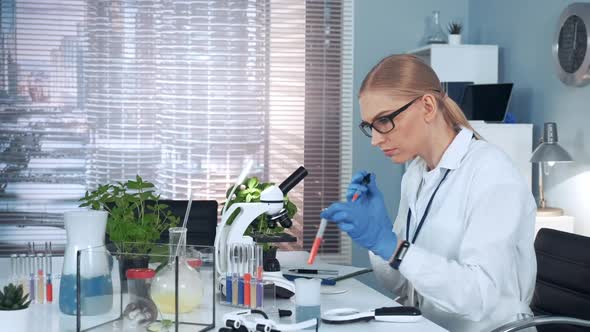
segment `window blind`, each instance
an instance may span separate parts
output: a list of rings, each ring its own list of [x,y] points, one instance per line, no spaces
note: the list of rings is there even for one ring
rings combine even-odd
[[[291,232],[300,242],[284,245],[291,249],[309,249],[319,222],[319,212],[331,202],[342,198],[351,173],[352,63],[352,0],[226,0],[206,1],[170,0],[66,0],[56,1],[27,0],[3,0],[0,9],[0,242],[22,246],[27,241],[65,243],[62,219],[63,211],[77,206],[77,199],[99,184],[130,179],[137,174],[155,183],[164,199],[214,199],[222,203],[227,188],[233,184],[246,158],[253,158],[255,167],[251,174],[278,184],[299,166],[304,165],[309,171],[308,178],[288,194],[300,209]],[[332,226],[327,232],[322,254],[330,261],[350,262],[350,241]]]

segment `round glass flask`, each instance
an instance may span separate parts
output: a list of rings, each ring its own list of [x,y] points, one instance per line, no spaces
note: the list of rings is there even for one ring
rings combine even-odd
[[[176,294],[178,294],[178,306],[179,314],[191,312],[201,304],[203,295],[203,283],[199,271],[192,267],[190,262],[195,260],[196,253],[187,258],[186,245],[186,228],[180,227],[169,228],[169,259],[165,266],[158,271],[152,282],[150,294],[152,299],[162,314],[175,314],[176,302]],[[176,273],[178,273],[178,292],[176,293],[175,287]],[[176,269],[176,260],[178,260],[178,269]]]

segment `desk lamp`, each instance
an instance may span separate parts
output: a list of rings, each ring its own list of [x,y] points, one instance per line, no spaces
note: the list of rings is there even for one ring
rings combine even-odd
[[[562,147],[558,143],[558,139],[556,123],[550,122],[544,124],[544,132],[542,142],[534,151],[530,160],[531,162],[539,164],[539,177],[538,181],[539,187],[539,205],[537,211],[537,216],[559,216],[563,215],[563,210],[559,208],[547,207],[545,201],[543,184],[544,168],[549,166],[553,166],[554,163],[573,162],[573,159],[569,153]]]

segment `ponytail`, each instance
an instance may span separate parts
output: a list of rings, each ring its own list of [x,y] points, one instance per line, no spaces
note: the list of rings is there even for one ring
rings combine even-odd
[[[473,128],[465,116],[463,112],[456,102],[449,97],[445,93],[442,98],[444,110],[443,112],[443,116],[445,120],[454,130],[458,132],[462,126],[470,130],[474,133],[476,139],[479,140],[483,139],[481,135]]]

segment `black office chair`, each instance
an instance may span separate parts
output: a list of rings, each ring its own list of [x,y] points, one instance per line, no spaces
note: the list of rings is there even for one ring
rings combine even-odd
[[[491,332],[508,332],[517,331],[530,327],[536,327],[539,332],[590,332],[590,237],[543,228],[538,233],[534,243],[537,260],[537,276],[535,290],[531,305],[535,317],[520,320],[501,326]]]
[[[202,245],[213,246],[216,233],[218,210],[218,203],[214,200],[193,200],[187,224],[187,244],[192,245]],[[172,214],[180,218],[178,227],[182,225],[188,202],[187,200],[170,200],[160,199],[160,203],[168,205]],[[168,231],[163,232],[159,242],[168,243],[169,240]]]
[[[190,245],[194,245],[213,246],[216,233],[218,210],[218,203],[214,200],[193,200],[187,224],[187,237],[186,242]],[[174,215],[180,218],[178,226],[182,226],[188,203],[188,200],[174,200],[160,199],[159,203],[168,205],[168,210]],[[169,240],[169,235],[166,230],[161,235],[159,242],[167,244]],[[107,236],[106,243],[111,243]],[[110,207],[115,203],[109,203]]]

